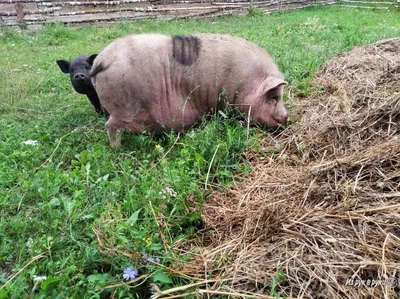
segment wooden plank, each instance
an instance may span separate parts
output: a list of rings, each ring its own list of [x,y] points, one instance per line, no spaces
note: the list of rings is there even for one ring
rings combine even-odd
[[[215,0],[169,0],[169,4],[175,4],[182,3],[180,4],[195,3],[211,3]]]
[[[305,2],[309,3],[309,1],[307,0],[276,0],[272,1],[254,1],[253,3],[254,5],[265,4],[276,5],[295,2],[301,1],[299,2]],[[211,5],[249,5],[249,1],[238,1],[232,2],[216,1],[211,3],[213,4]]]
[[[14,4],[0,4],[0,16],[4,15],[5,16],[9,16],[13,15],[15,16],[17,15],[16,6],[15,8],[16,3],[12,3]],[[27,4],[23,4],[22,8],[24,13],[29,15],[29,11],[37,9],[37,4],[33,3],[29,3]],[[21,4],[23,3],[19,3],[17,4]]]
[[[0,12],[3,11],[15,11],[15,3],[10,3],[4,4],[0,4]],[[31,10],[37,8],[37,4],[35,3],[27,3],[25,4],[24,5],[24,10]]]
[[[108,10],[114,10],[118,9],[119,10],[127,8],[140,7],[144,7],[151,6],[153,5],[149,2],[145,1],[142,2],[130,3],[122,5],[116,6],[60,6],[59,8],[61,9],[60,12],[64,12],[83,11],[89,11]]]
[[[268,7],[279,6],[293,4],[308,4],[310,3],[306,0],[291,0],[293,1],[278,2],[280,3],[274,2],[270,3],[266,2],[262,3],[263,2],[259,2],[259,4],[253,4],[253,7],[259,8]],[[227,3],[223,4],[222,2],[217,3],[219,4],[212,3],[213,5],[218,6],[222,6],[228,8],[236,8],[249,7],[249,3],[245,3],[235,4]]]
[[[43,2],[37,3],[41,6],[51,7],[54,6],[114,6],[126,4],[131,3],[146,2],[150,2],[147,0],[125,0],[123,1],[108,1],[104,2],[100,1],[89,1],[83,2],[75,1],[55,2]]]
[[[24,10],[25,15],[36,14],[44,14],[51,13],[58,10],[59,10],[63,9],[59,7],[53,7],[55,8],[37,9],[38,8],[31,10]],[[14,10],[15,11],[0,11],[0,16],[16,16],[17,14],[18,13]]]

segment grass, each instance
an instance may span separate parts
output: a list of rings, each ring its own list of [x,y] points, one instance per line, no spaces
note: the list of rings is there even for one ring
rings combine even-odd
[[[198,32],[229,33],[243,37],[268,50],[298,94],[307,95],[311,90],[310,81],[313,74],[327,59],[340,52],[387,37],[400,36],[400,12],[365,11],[330,8],[315,8],[305,10],[261,16],[257,14],[251,17],[225,17],[207,21],[144,21],[119,24],[99,29],[92,25],[75,28],[49,26],[36,33],[19,33],[7,30],[1,31],[0,42],[0,272],[0,298],[105,298],[112,295],[122,298],[146,298],[148,294],[147,282],[153,281],[162,289],[180,285],[191,281],[158,265],[145,263],[141,256],[159,257],[163,266],[173,266],[190,255],[177,257],[175,248],[196,237],[195,231],[201,226],[200,207],[211,188],[221,188],[235,182],[235,175],[249,171],[249,167],[241,154],[250,148],[264,154],[259,142],[265,132],[252,128],[248,139],[245,125],[224,115],[208,116],[206,122],[182,135],[170,134],[157,138],[146,135],[124,134],[125,146],[115,151],[109,147],[103,119],[95,114],[88,100],[72,91],[68,77],[60,71],[55,63],[56,59],[70,59],[84,53],[90,54],[99,52],[104,46],[117,37],[132,33],[155,32],[170,34],[189,34]],[[144,283],[137,285],[123,285],[111,288],[104,286],[121,283],[123,269],[131,265],[150,277]],[[104,245],[118,250],[115,254],[102,252],[93,229],[99,232]],[[25,145],[21,142],[32,139],[38,141],[39,146]],[[34,275],[48,278],[35,286]]]

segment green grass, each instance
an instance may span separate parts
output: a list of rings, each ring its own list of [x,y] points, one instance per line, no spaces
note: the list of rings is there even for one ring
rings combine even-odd
[[[132,33],[155,32],[170,34],[188,34],[200,32],[231,33],[245,38],[268,50],[298,94],[310,94],[310,78],[327,59],[340,52],[387,37],[400,36],[400,12],[366,11],[320,8],[299,11],[262,16],[217,18],[211,21],[141,21],[100,28],[91,25],[78,28],[50,26],[36,33],[20,33],[2,30],[0,37],[0,285],[9,282],[0,292],[0,298],[106,298],[112,294],[121,298],[146,298],[147,283],[155,280],[160,288],[167,288],[189,282],[160,267],[146,264],[139,258],[130,258],[120,253],[102,253],[92,228],[99,230],[106,246],[121,251],[159,257],[163,266],[176,265],[176,259],[173,253],[164,246],[157,224],[170,247],[196,237],[195,233],[201,222],[200,211],[202,202],[209,193],[204,187],[211,164],[208,182],[214,189],[233,184],[235,174],[247,172],[250,168],[241,154],[247,149],[257,150],[264,156],[259,140],[264,133],[252,128],[248,139],[245,125],[233,119],[227,119],[222,116],[210,117],[200,126],[182,135],[175,144],[177,135],[171,134],[158,138],[145,135],[124,134],[125,145],[117,151],[110,149],[102,117],[96,115],[88,100],[73,91],[68,77],[60,71],[55,63],[56,59],[70,59],[84,53],[90,54],[99,52],[104,46],[117,37]],[[140,274],[154,273],[144,284],[104,289],[104,285],[121,283],[123,269],[130,265],[139,268]],[[48,279],[34,288],[33,275],[46,275]],[[36,256],[43,254],[43,258],[33,262],[10,281],[11,277],[19,271]],[[27,139],[38,140],[39,146],[22,145]],[[176,191],[176,196],[166,195],[161,191],[168,187]],[[160,162],[161,157],[172,147],[167,156]],[[218,145],[218,149],[212,164],[211,162]]]

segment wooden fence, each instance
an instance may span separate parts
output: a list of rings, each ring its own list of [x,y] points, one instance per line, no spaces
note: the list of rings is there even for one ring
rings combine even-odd
[[[314,5],[329,5],[333,4],[350,7],[359,7],[384,9],[396,8],[400,7],[400,0],[283,0],[121,0],[117,1],[99,0],[83,0],[79,1],[55,0],[0,0],[0,26],[19,26],[23,28],[40,26],[46,23],[57,23],[74,24],[96,22],[106,23],[124,20],[153,19],[203,18],[229,14],[246,14],[251,6],[265,13],[302,8]]]
[[[391,9],[399,10],[400,8],[400,0],[348,0],[341,0],[336,3],[340,6],[350,8],[360,8],[369,9],[388,10],[393,10]]]

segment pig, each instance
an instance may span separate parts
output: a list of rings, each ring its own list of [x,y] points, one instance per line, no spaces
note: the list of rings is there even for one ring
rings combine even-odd
[[[73,87],[78,93],[86,95],[94,107],[96,112],[100,114],[103,114],[102,108],[97,94],[93,86],[89,73],[92,66],[94,60],[97,54],[89,55],[84,54],[74,59],[70,62],[65,60],[57,60],[56,62],[61,70],[61,71],[70,75],[70,79]],[[107,111],[104,112],[107,118]]]
[[[111,115],[106,124],[110,145],[114,148],[120,146],[121,138],[117,131],[129,130],[139,133],[145,131],[156,134],[169,130],[180,132],[194,125],[205,115],[214,109],[222,109],[229,105],[236,107],[242,112],[250,116],[251,121],[263,126],[274,127],[287,123],[289,115],[283,104],[284,77],[267,52],[256,45],[243,39],[231,35],[209,34],[202,34],[187,36],[170,36],[158,34],[141,34],[126,36],[113,41],[101,51],[95,59],[90,74],[101,103]]]

